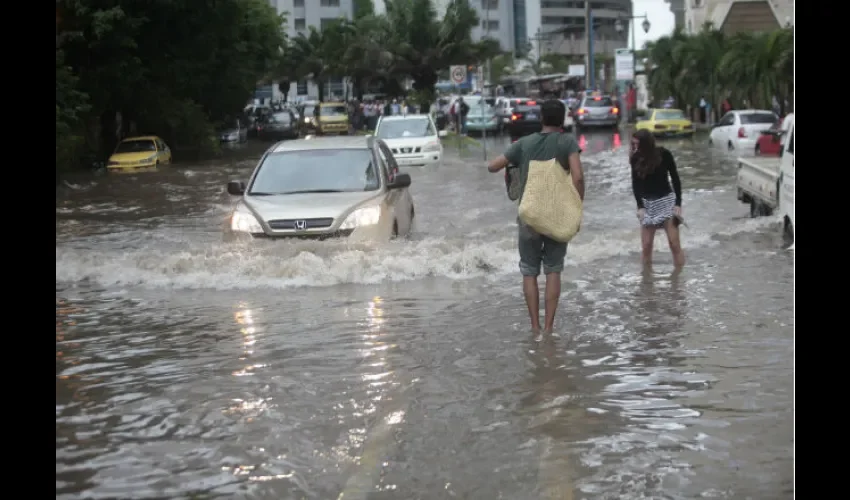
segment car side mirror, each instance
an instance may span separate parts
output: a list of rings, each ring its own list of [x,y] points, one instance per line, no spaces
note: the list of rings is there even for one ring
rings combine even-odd
[[[230,181],[227,185],[227,191],[230,195],[239,196],[243,195],[245,191],[245,183],[241,181]]]
[[[388,186],[389,189],[397,189],[409,187],[411,184],[411,178],[409,174],[404,173],[400,173],[395,175],[394,180]]]
[[[438,133],[438,137],[443,138],[447,137],[448,135],[448,131],[446,130],[440,130]]]

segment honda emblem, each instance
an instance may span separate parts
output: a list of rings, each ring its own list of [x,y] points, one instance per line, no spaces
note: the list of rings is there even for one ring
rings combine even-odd
[[[295,223],[295,229],[299,230],[303,230],[307,229],[307,221],[305,220],[296,220]]]

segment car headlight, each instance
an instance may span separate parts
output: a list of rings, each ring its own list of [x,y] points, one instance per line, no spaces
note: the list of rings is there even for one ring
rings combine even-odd
[[[344,221],[341,225],[339,229],[354,229],[360,227],[374,225],[378,224],[381,212],[380,207],[381,206],[376,205],[372,206],[359,208],[352,212]]]
[[[440,142],[432,142],[434,143],[429,143],[425,145],[422,149],[422,152],[437,152],[441,150],[442,148]]]
[[[264,232],[256,217],[249,213],[241,211],[235,211],[232,216],[230,226],[231,230],[236,232],[255,233],[260,233]]]

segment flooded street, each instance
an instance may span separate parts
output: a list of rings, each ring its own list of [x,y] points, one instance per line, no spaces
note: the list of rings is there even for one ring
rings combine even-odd
[[[685,271],[675,278],[663,231],[657,236],[654,274],[641,275],[639,235],[623,136],[608,131],[581,135],[587,190],[583,230],[569,247],[555,339],[537,343],[530,339],[516,251],[516,206],[507,199],[502,175],[488,174],[480,150],[449,145],[440,169],[410,169],[417,221],[411,239],[372,244],[325,241],[222,243],[222,229],[234,200],[224,190],[229,179],[247,179],[266,145],[252,142],[218,160],[138,175],[80,175],[56,190],[56,415],[57,499],[195,498],[428,500],[453,498],[470,500],[789,499],[793,497],[793,253],[783,250],[779,217],[749,218],[749,208],[735,199],[735,158],[706,148],[705,139],[670,141],[683,184]],[[487,139],[490,157],[505,150],[506,139]]]

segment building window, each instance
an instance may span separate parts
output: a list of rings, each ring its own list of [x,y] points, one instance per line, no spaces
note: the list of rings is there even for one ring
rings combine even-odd
[[[305,30],[306,28],[306,19],[304,18],[298,18],[294,19],[294,29],[297,30]]]
[[[493,10],[498,9],[499,5],[499,0],[481,0],[481,3],[482,9],[487,10]]]
[[[483,20],[481,23],[482,29],[489,32],[490,31],[498,31],[499,29],[499,21],[497,20]]]
[[[585,7],[583,1],[576,1],[554,0],[541,0],[541,8],[579,8],[583,9]],[[607,6],[601,2],[595,2],[592,7],[599,8],[604,8]]]
[[[296,85],[296,91],[298,96],[308,95],[308,85],[306,81],[298,81]]]
[[[578,17],[565,17],[547,16],[543,16],[542,19],[542,24],[552,26],[575,26],[579,25],[584,26],[584,18]],[[597,18],[597,23],[593,23],[596,25],[599,21]]]
[[[321,0],[320,5],[322,7],[339,7],[340,5],[340,0]]]
[[[304,8],[304,0],[294,0],[293,3],[293,7],[296,8]]]
[[[269,2],[270,6],[272,6],[276,11],[278,7],[277,3],[278,4],[277,0],[269,0]]]

